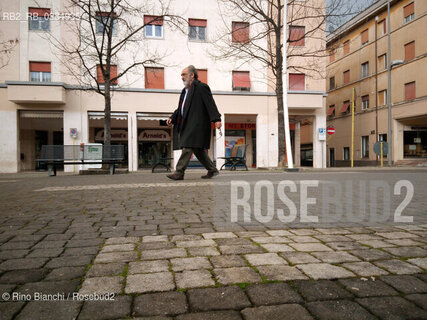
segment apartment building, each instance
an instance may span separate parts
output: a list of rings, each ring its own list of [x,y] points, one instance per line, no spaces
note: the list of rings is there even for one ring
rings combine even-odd
[[[349,166],[351,154],[351,135],[352,121],[351,110],[353,88],[356,92],[354,114],[354,165],[378,165],[377,155],[373,152],[373,146],[376,141],[390,141],[388,134],[388,61],[391,61],[392,151],[393,164],[420,164],[427,162],[427,44],[425,40],[425,30],[427,30],[427,2],[422,0],[392,0],[390,14],[391,55],[389,60],[388,39],[387,0],[380,0],[349,21],[327,37],[327,45],[329,53],[329,62],[327,66],[327,125],[335,128],[335,134],[329,137],[327,143],[329,166]]]
[[[148,24],[144,30],[142,46],[148,50],[159,52],[164,57],[160,64],[148,66],[119,79],[114,87],[112,99],[111,128],[112,144],[125,145],[126,165],[131,172],[151,167],[155,151],[166,157],[179,158],[179,151],[172,151],[172,131],[166,125],[166,120],[176,107],[182,87],[181,70],[191,63],[199,69],[199,79],[210,86],[223,119],[223,135],[213,128],[210,153],[219,168],[230,145],[247,144],[247,167],[276,167],[278,163],[277,105],[275,95],[271,88],[267,67],[258,61],[246,61],[235,59],[216,61],[208,53],[216,48],[214,42],[219,26],[226,24],[232,31],[229,41],[243,41],[259,28],[248,21],[241,21],[238,15],[225,18],[219,12],[217,0],[189,0],[184,6],[176,1],[172,3],[170,10],[180,15],[189,24],[182,30],[174,28],[156,14],[156,6],[152,6],[153,11],[144,13],[142,18]],[[1,11],[8,14],[0,23],[1,36],[5,39],[18,39],[18,44],[14,49],[7,64],[0,71],[0,116],[2,123],[0,130],[0,172],[14,172],[42,169],[35,161],[43,144],[73,145],[103,142],[104,130],[104,97],[88,89],[68,73],[68,68],[58,55],[47,34],[66,42],[73,38],[62,19],[54,19],[66,11],[67,1],[39,0],[23,0],[4,4]],[[311,78],[301,73],[297,75],[290,75],[288,100],[295,154],[298,165],[300,156],[300,122],[309,119],[314,128],[307,134],[312,136],[313,167],[322,167],[326,162],[325,146],[317,139],[317,128],[326,126],[325,95],[325,81]],[[112,77],[121,72],[132,55],[128,52],[118,58],[112,69]],[[64,171],[77,171],[79,166],[65,166]],[[101,82],[101,72],[99,65],[94,75]],[[259,39],[259,44],[267,48],[267,39]],[[299,49],[312,45],[308,38]],[[120,36],[120,22],[115,31]],[[326,41],[317,37],[312,42]],[[24,17],[13,20],[10,15]],[[318,67],[325,69],[326,61]],[[102,27],[97,27],[96,32],[102,32]],[[195,158],[191,165],[198,166]],[[34,20],[34,16],[45,17]]]

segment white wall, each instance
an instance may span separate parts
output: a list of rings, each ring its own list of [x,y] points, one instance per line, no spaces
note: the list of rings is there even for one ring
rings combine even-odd
[[[18,127],[17,110],[3,111],[3,109],[0,113],[0,118],[2,123],[0,127],[0,173],[11,173],[18,172],[19,146]]]

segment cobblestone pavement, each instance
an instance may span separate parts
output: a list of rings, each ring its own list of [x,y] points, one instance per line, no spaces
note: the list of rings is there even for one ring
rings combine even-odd
[[[203,181],[198,170],[188,173],[185,180],[171,183],[163,174],[140,173],[110,176],[86,176],[62,175],[50,177],[37,173],[0,176],[0,319],[175,319],[179,320],[242,319],[427,319],[427,192],[425,188],[427,170],[365,171],[289,173],[252,172],[222,173],[213,180]],[[382,201],[378,207],[364,207],[361,198],[372,205],[372,198],[364,198],[362,193],[371,194],[370,181],[382,181],[391,188],[390,219],[357,221],[344,214],[334,221],[321,219],[327,187],[335,183],[346,188],[348,180],[367,189],[356,187],[351,193],[341,194],[343,199],[351,198],[358,204],[354,210],[367,210],[365,216],[373,216],[388,203]],[[297,189],[288,197],[296,204],[297,218],[287,224],[277,217],[261,223],[262,216],[251,215],[251,221],[243,221],[243,210],[234,224],[229,213],[233,208],[230,181],[247,181],[252,194],[248,201],[251,211],[255,211],[256,183],[262,180],[272,182],[271,186],[264,185],[261,201],[265,218],[270,207],[283,208],[283,198],[278,191],[281,180],[295,181]],[[396,223],[393,219],[407,192],[403,189],[398,194],[396,184],[401,180],[409,180],[414,188],[414,195],[402,212],[403,217],[413,216],[413,223]],[[313,187],[309,195],[317,200],[316,204],[308,204],[307,215],[320,217],[319,222],[302,222],[300,216],[304,210],[303,181],[318,181],[318,187]],[[268,205],[268,187],[274,191],[272,205]]]

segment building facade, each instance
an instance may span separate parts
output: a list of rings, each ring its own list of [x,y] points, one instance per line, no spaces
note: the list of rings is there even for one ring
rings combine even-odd
[[[234,59],[216,61],[208,53],[216,48],[214,40],[218,33],[218,26],[226,24],[232,29],[240,23],[248,23],[248,33],[257,32],[257,26],[240,20],[237,15],[226,19],[219,13],[217,0],[190,0],[184,7],[177,2],[173,3],[169,11],[178,13],[188,24],[183,31],[170,25],[159,16],[154,6],[141,17],[147,25],[143,32],[140,54],[147,50],[159,52],[163,57],[161,63],[147,66],[120,78],[115,85],[112,96],[112,144],[125,145],[126,161],[125,165],[131,172],[150,168],[156,153],[164,157],[179,158],[179,151],[172,151],[172,131],[164,122],[176,108],[182,86],[180,74],[183,68],[192,63],[198,68],[200,79],[209,85],[222,116],[224,126],[222,135],[216,130],[212,129],[210,154],[220,168],[229,147],[236,144],[248,144],[246,156],[248,167],[274,167],[278,166],[277,102],[269,80],[267,67],[259,62]],[[54,19],[67,10],[67,1],[41,0],[43,1],[25,0],[14,2],[10,1],[3,6],[3,18],[0,24],[1,36],[5,39],[19,39],[6,64],[0,70],[0,116],[2,123],[0,130],[0,172],[15,172],[41,169],[36,162],[42,144],[77,145],[84,143],[102,143],[104,132],[104,96],[89,90],[71,75],[52,43],[50,36],[65,42],[73,38],[62,19]],[[311,149],[314,168],[326,165],[325,145],[317,139],[317,128],[324,128],[326,124],[325,99],[325,81],[300,74],[298,79],[299,87],[289,90],[288,103],[292,122],[291,126],[296,164],[300,165],[301,123],[310,122],[310,131],[304,134],[312,137]],[[133,56],[125,51],[117,60],[112,69],[112,75],[120,73]],[[64,171],[79,171],[79,166],[65,166]],[[267,39],[260,39],[260,44],[267,48]],[[121,26],[118,22],[116,31],[119,38]],[[303,47],[312,45],[307,38]],[[234,38],[230,36],[229,41],[240,41]],[[47,19],[34,19],[38,15]],[[318,67],[325,68],[326,61]],[[193,166],[199,165],[194,158]]]
[[[329,62],[327,66],[327,125],[335,128],[335,134],[329,137],[327,142],[329,166],[350,166],[352,117],[351,112],[353,89],[355,89],[354,130],[354,165],[373,165],[378,164],[377,156],[372,149],[376,141],[390,141],[388,134],[388,61],[392,62],[391,67],[392,143],[392,159],[394,164],[422,164],[427,162],[427,44],[425,40],[425,31],[427,27],[427,2],[422,0],[405,0],[391,1],[390,20],[391,55],[389,60],[388,39],[387,0],[380,0],[352,19],[328,36],[327,43],[329,54]]]

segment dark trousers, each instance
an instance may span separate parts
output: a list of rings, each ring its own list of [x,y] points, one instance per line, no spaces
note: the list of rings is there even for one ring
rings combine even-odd
[[[217,171],[217,170],[212,161],[209,157],[206,151],[202,148],[185,148],[185,146],[182,150],[182,153],[178,161],[176,168],[176,173],[183,175],[190,161],[190,159],[193,153],[194,153],[197,158],[202,164],[209,172],[213,172]]]

